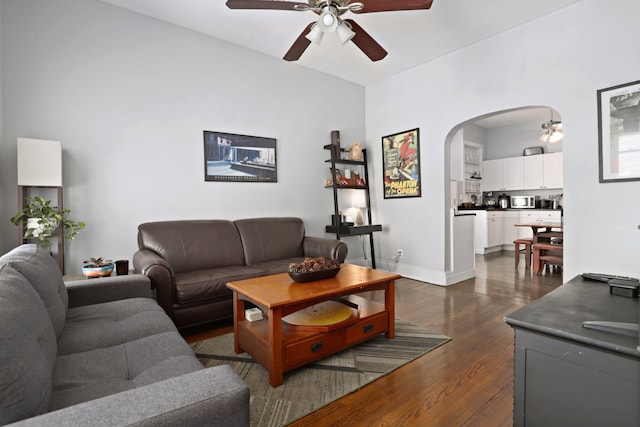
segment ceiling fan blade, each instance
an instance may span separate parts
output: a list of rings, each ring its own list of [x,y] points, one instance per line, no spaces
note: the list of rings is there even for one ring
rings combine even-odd
[[[284,60],[289,61],[294,61],[298,60],[310,44],[312,42],[305,37],[310,31],[315,22],[311,22],[301,33],[287,52],[283,58]]]
[[[364,4],[364,9],[357,11],[353,11],[353,13],[363,13],[384,12],[391,11],[414,10],[429,9],[434,1],[432,0],[351,0],[349,3],[359,2]]]
[[[263,9],[286,10],[297,10],[295,5],[299,5],[302,7],[308,7],[308,3],[298,2],[294,2],[275,0],[227,0],[226,3],[227,7],[231,9]]]
[[[387,55],[387,51],[379,44],[361,27],[354,21],[350,19],[344,19],[352,28],[356,35],[351,40],[359,49],[373,61],[378,61],[382,59]]]

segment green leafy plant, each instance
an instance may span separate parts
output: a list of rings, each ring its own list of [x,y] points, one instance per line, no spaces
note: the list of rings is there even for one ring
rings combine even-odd
[[[114,262],[111,260],[103,260],[102,257],[96,258],[93,257],[89,259],[82,262],[85,264],[84,267],[92,268],[96,268],[108,266],[112,264]]]
[[[18,225],[22,222],[24,229],[24,238],[37,238],[40,246],[48,248],[52,245],[47,237],[53,235],[56,230],[60,229],[63,236],[69,240],[73,240],[86,225],[83,221],[78,222],[71,220],[68,216],[71,210],[67,207],[61,211],[54,207],[51,207],[51,201],[47,200],[40,196],[28,198],[23,209],[10,219],[13,224]]]

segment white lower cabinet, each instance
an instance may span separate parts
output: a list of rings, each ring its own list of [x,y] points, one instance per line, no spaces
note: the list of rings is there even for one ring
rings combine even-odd
[[[514,225],[520,222],[519,213],[518,211],[504,211],[504,238],[503,245],[511,245],[511,249],[514,249],[513,244],[514,240],[518,239],[517,232],[517,228],[519,228]]]
[[[504,217],[502,211],[492,211],[487,213],[487,239],[485,247],[490,248],[503,245],[504,239]]]
[[[561,212],[553,210],[521,210],[519,213],[519,222],[522,223],[545,222],[561,222]],[[531,227],[517,227],[517,238],[532,238],[533,234]]]
[[[561,221],[561,215],[559,211],[539,210],[519,210],[497,211],[483,211],[479,210],[473,212],[476,214],[474,225],[474,242],[476,254],[484,254],[494,252],[501,250],[514,250],[513,241],[519,238],[532,237],[532,230],[528,227],[516,227],[515,225],[519,223],[542,222],[557,222]]]

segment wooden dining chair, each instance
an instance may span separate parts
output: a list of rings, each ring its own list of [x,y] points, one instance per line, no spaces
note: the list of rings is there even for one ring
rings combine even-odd
[[[563,265],[563,246],[561,243],[545,242],[539,242],[532,245],[533,249],[533,271],[538,274],[541,274],[545,267],[550,265],[561,266]]]
[[[520,238],[522,239],[517,239],[513,242],[515,246],[515,268],[517,269],[520,259],[520,257],[523,253],[525,256],[525,268],[528,269],[531,267],[532,249],[532,238]]]

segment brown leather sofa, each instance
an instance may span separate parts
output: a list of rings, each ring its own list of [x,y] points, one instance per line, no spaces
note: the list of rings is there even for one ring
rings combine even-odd
[[[229,318],[233,315],[232,293],[226,286],[226,282],[286,272],[290,263],[302,261],[306,257],[322,256],[344,261],[348,250],[345,243],[337,240],[306,236],[303,222],[300,218],[280,217],[235,220],[194,220],[151,222],[138,225],[138,250],[133,257],[134,270],[149,277],[158,303],[172,319],[179,329]]]

